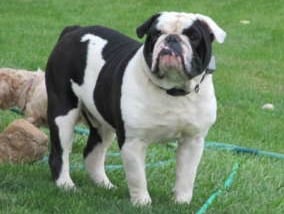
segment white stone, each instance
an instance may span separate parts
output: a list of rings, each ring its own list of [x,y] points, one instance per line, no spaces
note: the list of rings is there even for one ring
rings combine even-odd
[[[262,108],[264,110],[274,110],[274,105],[270,103],[267,103],[263,105]]]

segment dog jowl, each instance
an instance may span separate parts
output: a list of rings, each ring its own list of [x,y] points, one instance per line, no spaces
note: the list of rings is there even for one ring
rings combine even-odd
[[[72,147],[72,141],[73,129],[80,115],[84,116],[90,128],[90,134],[83,153],[86,167],[92,179],[97,185],[109,188],[113,186],[106,174],[104,166],[106,152],[112,141],[115,134],[120,148],[132,203],[138,205],[150,204],[151,200],[147,187],[144,162],[146,149],[150,143],[165,142],[175,139],[178,143],[176,162],[176,178],[174,190],[174,198],[177,203],[190,203],[197,169],[203,150],[204,141],[209,129],[216,120],[216,102],[212,76],[208,71],[208,66],[212,56],[212,42],[216,41],[220,43],[224,41],[226,34],[211,18],[198,14],[167,12],[163,12],[154,15],[137,28],[137,34],[139,38],[145,37],[145,43],[138,42],[116,31],[100,26],[83,27],[73,26],[65,28],[57,42],[48,60],[46,74],[46,83],[48,95],[48,120],[50,131],[51,148],[49,162],[53,178],[58,186],[65,188],[71,188],[75,186],[70,176],[69,167],[69,157]]]

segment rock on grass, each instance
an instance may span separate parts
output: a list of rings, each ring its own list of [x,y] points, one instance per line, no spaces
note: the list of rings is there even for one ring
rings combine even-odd
[[[0,135],[0,163],[6,162],[15,163],[27,163],[42,159],[44,154],[48,151],[48,137],[39,129],[27,121],[22,119],[16,120],[9,125]]]

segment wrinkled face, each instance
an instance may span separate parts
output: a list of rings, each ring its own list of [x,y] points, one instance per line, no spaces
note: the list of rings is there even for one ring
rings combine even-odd
[[[142,37],[145,33],[147,36],[144,46],[144,56],[150,72],[150,78],[159,86],[167,90],[174,88],[188,93],[190,90],[189,84],[190,80],[202,73],[208,66],[211,56],[211,44],[215,37],[214,33],[210,27],[210,23],[205,22],[207,17],[201,15],[193,14],[169,12],[165,12],[153,16],[141,26],[137,30],[138,37]],[[214,27],[218,26],[209,18],[215,25]]]

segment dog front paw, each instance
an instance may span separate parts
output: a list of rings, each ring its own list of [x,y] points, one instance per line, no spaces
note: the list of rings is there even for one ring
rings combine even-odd
[[[131,197],[131,201],[134,206],[147,206],[151,205],[152,200],[151,199],[149,194],[147,193],[139,195],[138,195],[134,197]]]
[[[91,178],[96,185],[103,188],[108,189],[112,189],[116,188],[116,186],[112,184],[108,177],[104,174],[93,174],[91,177]]]
[[[192,194],[190,193],[176,193],[175,196],[175,203],[180,204],[190,204],[192,198]]]
[[[99,182],[97,181],[95,182],[97,185],[98,186],[108,190],[112,189],[116,189],[117,187],[114,185],[108,180],[104,180]]]

